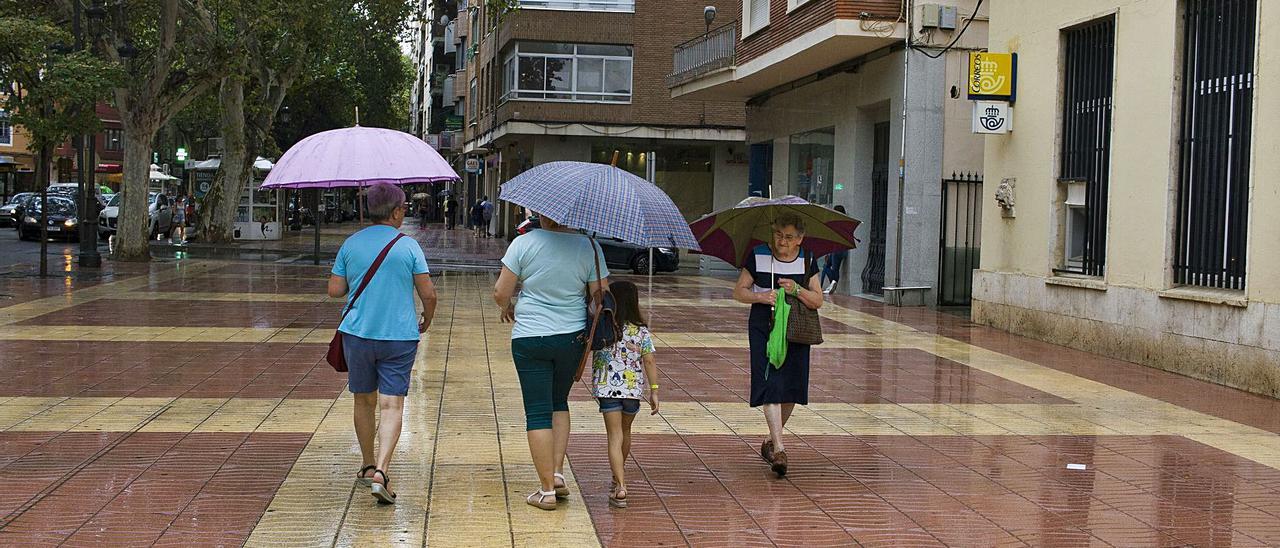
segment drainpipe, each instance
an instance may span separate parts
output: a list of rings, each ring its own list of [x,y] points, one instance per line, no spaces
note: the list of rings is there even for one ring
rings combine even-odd
[[[913,16],[914,0],[905,0],[907,4],[906,9],[906,31],[905,36],[903,85],[901,123],[901,140],[899,164],[899,173],[897,189],[897,201],[895,247],[894,286],[899,288],[902,284],[902,250],[904,207],[905,173],[905,160],[907,132],[909,78],[909,61],[912,43],[913,27]]]

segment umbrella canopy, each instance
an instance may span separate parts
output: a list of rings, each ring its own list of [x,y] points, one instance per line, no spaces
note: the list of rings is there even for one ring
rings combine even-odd
[[[317,133],[297,142],[273,165],[261,188],[324,188],[364,186],[379,183],[389,183],[398,185],[458,180],[458,175],[446,161],[427,143],[407,133],[388,129],[356,126]]]
[[[499,199],[523,206],[566,226],[648,247],[666,246],[698,250],[698,245],[683,216],[667,194],[655,185],[626,171],[609,165],[579,162],[559,161],[535,166],[502,185]]]
[[[253,168],[259,171],[269,171],[273,169],[274,165],[270,160],[264,158],[259,156],[254,161]]]
[[[411,196],[411,200],[425,200],[430,198],[429,194],[419,192],[421,193],[416,193]]]
[[[816,257],[856,247],[854,231],[861,222],[836,211],[814,204],[796,196],[786,196],[776,199],[748,198],[731,208],[702,217],[690,225],[702,248],[702,253],[717,257],[739,268],[744,265],[748,254],[757,246],[772,241],[773,223],[780,215],[793,214],[805,224],[805,235],[801,246]]]
[[[176,180],[179,178],[172,176],[168,175],[162,172],[153,170],[149,174],[149,179],[153,181],[167,181]]]

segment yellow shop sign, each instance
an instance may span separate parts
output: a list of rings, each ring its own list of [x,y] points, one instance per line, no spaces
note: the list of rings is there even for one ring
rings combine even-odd
[[[969,57],[967,86],[969,99],[1004,100],[1011,102],[1015,99],[1017,71],[1017,53],[971,52]]]

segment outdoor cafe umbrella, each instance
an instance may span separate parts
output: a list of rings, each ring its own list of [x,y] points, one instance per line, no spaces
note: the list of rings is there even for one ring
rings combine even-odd
[[[407,133],[389,129],[356,126],[320,132],[305,138],[294,145],[274,164],[260,188],[317,188],[362,187],[377,183],[387,183],[400,185],[461,180],[458,175],[436,150],[422,140]],[[319,263],[319,217],[316,211],[315,240],[315,264]]]
[[[671,247],[698,250],[699,246],[680,211],[667,194],[651,182],[611,165],[566,161],[559,161],[538,165],[502,184],[499,199],[527,208],[564,226],[584,231],[593,235],[615,238],[648,248],[651,255],[653,247]],[[649,270],[650,300],[652,293],[652,255]]]
[[[786,196],[775,199],[749,197],[731,208],[707,215],[691,223],[690,227],[701,246],[701,253],[719,258],[741,269],[754,247],[772,242],[773,224],[780,215],[793,214],[805,224],[805,234],[801,247],[816,257],[856,247],[857,239],[853,233],[861,222],[838,212],[794,196]]]

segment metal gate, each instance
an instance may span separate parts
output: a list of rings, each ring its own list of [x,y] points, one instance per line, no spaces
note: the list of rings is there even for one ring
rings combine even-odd
[[[972,273],[979,265],[981,241],[982,175],[972,173],[954,174],[950,178],[942,179],[942,219],[940,233],[939,283],[938,302],[939,306],[970,306],[972,293]]]
[[[885,268],[888,204],[888,169],[890,124],[885,122],[874,125],[874,137],[872,181],[872,206],[867,263],[862,272],[863,292],[868,294],[883,295]]]

